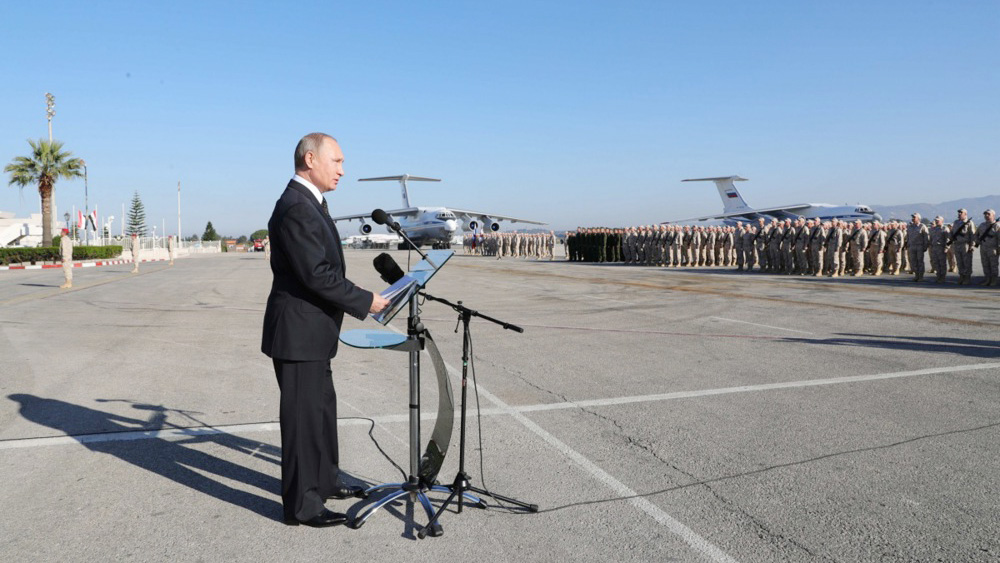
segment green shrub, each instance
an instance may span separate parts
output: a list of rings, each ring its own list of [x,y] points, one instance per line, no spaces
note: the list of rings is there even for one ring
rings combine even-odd
[[[119,245],[112,245],[108,246],[79,246],[73,248],[73,260],[100,259],[109,259],[119,257],[122,253],[123,247]]]
[[[0,265],[21,264],[34,264],[38,262],[61,262],[61,255],[59,247],[36,247],[34,248],[0,248]],[[122,246],[118,245],[110,246],[74,246],[73,251],[73,260],[108,259],[120,256],[122,252]]]

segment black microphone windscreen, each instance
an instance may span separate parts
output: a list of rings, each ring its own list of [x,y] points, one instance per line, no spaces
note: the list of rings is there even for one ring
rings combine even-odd
[[[392,257],[386,253],[380,253],[373,261],[374,267],[384,281],[390,284],[394,283],[404,276],[404,273]]]
[[[378,224],[383,225],[388,224],[389,220],[388,214],[383,210],[379,208],[374,210],[371,215],[372,220]]]

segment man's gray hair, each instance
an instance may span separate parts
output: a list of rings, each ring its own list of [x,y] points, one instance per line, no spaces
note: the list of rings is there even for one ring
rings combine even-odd
[[[318,153],[324,139],[330,139],[337,143],[336,138],[324,133],[314,132],[303,137],[299,142],[296,147],[294,155],[294,166],[296,171],[306,170],[305,157],[308,152]]]

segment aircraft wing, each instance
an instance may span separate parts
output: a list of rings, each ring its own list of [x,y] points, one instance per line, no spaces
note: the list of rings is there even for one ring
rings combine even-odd
[[[419,213],[419,209],[411,207],[412,208],[408,208],[393,210],[387,210],[386,213],[395,219],[402,217],[415,216]],[[344,221],[349,222],[355,220],[371,220],[371,213],[366,213],[364,214],[346,215],[344,216],[332,217],[333,222]]]
[[[475,211],[455,209],[456,208],[447,208],[455,214],[458,219],[463,223],[467,222],[471,219],[478,219],[482,217],[488,217],[497,220],[501,220],[508,221],[512,223],[523,223],[539,225],[545,225],[548,223],[513,217]]]
[[[809,208],[813,204],[796,204],[794,205],[755,209],[749,209],[745,211],[726,213],[672,221],[667,223],[677,223],[701,221],[732,219],[739,219],[754,220],[762,216],[771,217],[775,218],[799,214],[795,213]]]

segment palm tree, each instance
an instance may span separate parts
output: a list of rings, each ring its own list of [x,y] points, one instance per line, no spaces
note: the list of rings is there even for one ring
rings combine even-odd
[[[10,173],[9,185],[15,185],[22,189],[26,186],[37,184],[42,203],[43,237],[42,246],[51,246],[53,237],[51,228],[52,204],[52,196],[56,180],[60,178],[70,179],[83,176],[83,160],[73,157],[71,152],[62,150],[63,144],[58,141],[48,141],[40,138],[37,143],[29,139],[28,142],[32,149],[32,155],[15,157],[13,161],[4,168],[4,173]]]

